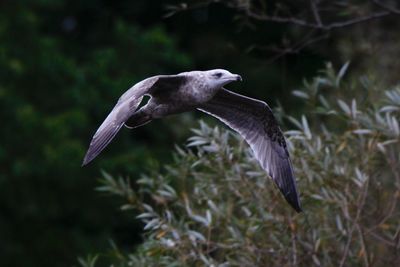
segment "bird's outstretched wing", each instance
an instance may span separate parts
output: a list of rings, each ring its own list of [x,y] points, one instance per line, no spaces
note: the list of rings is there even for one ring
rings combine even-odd
[[[128,90],[121,96],[113,109],[95,133],[83,161],[82,166],[86,165],[91,161],[109,144],[127,120],[137,109],[144,95],[150,95],[156,92],[173,88],[185,81],[186,77],[182,75],[161,75],[148,78],[136,84]]]
[[[299,197],[297,191],[296,184],[291,163],[287,149],[285,139],[269,106],[264,102],[237,94],[222,88],[210,101],[202,105],[198,109],[215,117],[243,136],[254,152],[255,156],[260,163],[263,169],[265,169],[277,185],[287,201],[297,212],[301,212]]]

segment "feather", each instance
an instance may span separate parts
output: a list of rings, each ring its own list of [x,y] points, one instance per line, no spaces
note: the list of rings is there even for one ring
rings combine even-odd
[[[198,109],[217,118],[244,137],[246,141],[252,149],[256,158],[260,163],[262,168],[266,170],[280,190],[289,204],[298,212],[301,212],[300,202],[297,190],[292,166],[284,137],[271,110],[268,105],[264,102],[234,93],[222,88],[210,101],[200,106]]]
[[[173,88],[176,83],[184,78],[184,76],[172,75],[160,75],[158,76],[150,77],[136,84],[128,90],[121,96],[113,109],[98,129],[94,135],[89,146],[89,148],[83,160],[82,166],[86,165],[99,155],[104,148],[110,143],[124,124],[136,111],[144,95],[150,95],[160,90]]]

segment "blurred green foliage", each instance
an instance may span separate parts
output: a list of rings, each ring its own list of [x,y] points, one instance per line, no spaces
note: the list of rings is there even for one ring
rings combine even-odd
[[[192,64],[190,58],[176,49],[175,41],[170,38],[163,27],[157,26],[144,30],[117,19],[107,32],[107,41],[85,47],[58,36],[45,34],[46,22],[38,11],[22,4],[15,3],[0,11],[0,119],[2,123],[0,151],[0,208],[1,212],[0,233],[2,240],[0,247],[1,266],[54,266],[55,260],[61,263],[57,266],[65,266],[74,261],[77,253],[85,254],[93,248],[107,245],[109,233],[131,228],[130,232],[136,232],[135,227],[124,223],[124,216],[113,211],[110,202],[93,193],[99,166],[122,173],[126,171],[134,172],[165,148],[155,146],[150,153],[144,141],[149,139],[156,143],[163,143],[172,135],[171,131],[159,131],[163,125],[154,125],[155,131],[143,130],[134,140],[126,134],[122,134],[111,152],[91,167],[82,169],[80,165],[91,135],[120,94],[135,82],[151,74],[165,73],[189,68]],[[135,148],[135,154],[124,148],[128,145]],[[137,234],[130,243],[140,242]],[[49,8],[53,6],[44,2],[39,4]],[[71,50],[70,43],[78,52]]]
[[[144,223],[145,237],[144,243],[133,252],[126,252],[113,248],[111,253],[98,259],[114,259],[115,266],[398,266],[400,262],[399,248],[400,194],[400,122],[400,87],[383,90],[363,76],[361,80],[343,80],[348,64],[344,65],[337,74],[329,63],[321,74],[305,84],[304,88],[293,93],[306,103],[305,115],[298,119],[279,113],[290,120],[295,128],[286,132],[290,152],[297,177],[304,213],[296,214],[285,201],[271,180],[267,178],[247,145],[238,135],[218,127],[213,128],[202,122],[184,148],[178,146],[174,155],[175,162],[164,167],[162,171],[154,170],[143,176],[131,175],[134,179],[114,178],[105,172],[102,185],[99,189],[125,198],[126,203],[120,208],[134,214],[140,213],[136,218]],[[140,190],[133,190],[131,185],[139,186]]]

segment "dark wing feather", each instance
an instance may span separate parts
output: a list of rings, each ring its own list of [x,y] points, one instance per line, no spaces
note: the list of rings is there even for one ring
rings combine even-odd
[[[300,203],[297,191],[296,184],[291,163],[287,149],[285,139],[269,106],[264,102],[237,94],[229,91],[225,89],[221,89],[213,99],[199,107],[200,110],[217,118],[242,135],[254,152],[255,156],[262,166],[269,174],[277,185],[287,201],[297,212],[301,211]]]
[[[161,75],[148,78],[136,84],[122,95],[113,109],[98,129],[93,137],[88,150],[84,158],[82,165],[83,166],[87,164],[91,161],[109,144],[127,120],[137,109],[144,95],[150,95],[159,91],[168,90],[185,81],[186,77],[181,75]]]

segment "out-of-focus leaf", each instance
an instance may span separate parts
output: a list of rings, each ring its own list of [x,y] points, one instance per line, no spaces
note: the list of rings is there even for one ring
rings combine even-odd
[[[350,61],[349,61],[345,63],[341,68],[338,73],[336,80],[336,86],[339,87],[340,85],[340,83],[343,78],[343,77],[347,71],[348,67],[349,67]]]
[[[351,111],[350,108],[343,100],[339,99],[337,100],[338,104],[343,111],[345,112],[345,114],[350,116],[351,115]]]
[[[292,91],[292,93],[293,95],[298,97],[301,98],[305,99],[309,99],[309,97],[307,93],[303,91],[297,90],[296,90]]]

